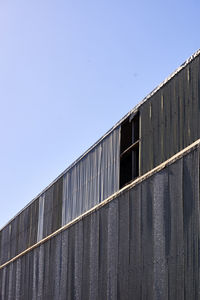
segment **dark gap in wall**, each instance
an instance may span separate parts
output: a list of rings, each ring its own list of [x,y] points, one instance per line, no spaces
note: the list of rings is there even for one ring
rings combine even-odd
[[[122,123],[121,128],[121,133],[120,164],[120,188],[121,188],[137,177],[139,176],[139,113],[137,113],[132,119],[128,118]]]

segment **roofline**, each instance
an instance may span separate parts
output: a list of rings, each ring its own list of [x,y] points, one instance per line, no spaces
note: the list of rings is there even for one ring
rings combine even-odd
[[[104,139],[113,131],[118,127],[120,126],[122,122],[132,114],[135,114],[141,106],[155,94],[165,85],[190,63],[198,56],[200,55],[200,49],[199,49],[183,63],[160,84],[155,88],[140,102],[130,111],[123,117],[109,130],[95,143],[71,164],[58,176],[45,188],[35,197],[24,207],[0,229],[0,232],[10,223],[19,215],[29,206],[44,193],[53,185],[64,175],[72,168],[101,142]]]

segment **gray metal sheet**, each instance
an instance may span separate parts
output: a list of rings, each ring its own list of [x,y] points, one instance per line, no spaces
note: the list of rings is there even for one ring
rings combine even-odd
[[[126,271],[129,269],[129,252],[130,230],[129,221],[129,192],[125,192],[119,199],[118,204],[118,219],[119,217],[118,224],[118,261],[117,282],[117,298],[126,300],[130,296],[128,295],[129,281],[129,272]]]
[[[141,299],[142,292],[141,288],[143,279],[142,276],[142,253],[141,249],[142,243],[142,234],[141,211],[142,207],[141,198],[141,185],[137,185],[137,186],[133,188],[130,192],[129,201],[130,204],[129,209],[129,277],[128,275],[129,281],[129,285],[128,289],[129,293],[129,300],[134,295],[136,299]]]
[[[118,219],[119,221],[118,212],[118,202],[115,198],[115,200],[110,203],[109,202],[108,213],[108,245],[107,252],[108,250],[107,259],[107,282],[108,280],[107,289],[107,299],[116,299],[117,297],[117,282],[118,260],[118,225],[119,227]]]
[[[82,264],[83,270],[82,289],[82,299],[89,299],[90,295],[90,270],[89,266],[90,262],[90,248],[91,222],[90,218],[85,218],[83,221],[83,266]],[[68,276],[70,276],[70,273],[68,273]]]
[[[154,281],[153,285],[154,299],[168,299],[168,274],[167,257],[169,253],[170,235],[170,227],[169,223],[170,215],[169,199],[168,192],[168,173],[166,169],[165,169],[158,173],[153,176],[153,203],[152,207],[153,213],[153,275]]]
[[[153,299],[154,296],[153,293],[154,278],[153,273],[153,179],[151,178],[141,183],[142,187],[141,195],[142,207],[142,216],[141,220],[142,224],[142,238],[141,242],[142,260],[141,264],[142,270],[142,276],[143,280],[142,281],[142,299]]]
[[[99,299],[106,299],[107,297],[107,289],[108,283],[107,279],[108,261],[108,251],[107,253],[108,245],[108,205],[105,205],[99,212],[99,241],[100,239],[99,248]]]
[[[199,280],[198,282],[199,274],[199,267],[196,263],[199,255],[198,243],[199,239],[199,201],[199,154],[196,150],[190,155],[184,157],[183,162],[183,214],[184,242],[184,268],[185,270],[184,275],[187,282],[185,289],[185,297],[193,299],[197,298],[199,294]]]
[[[62,252],[61,261],[60,280],[60,299],[67,299],[67,283],[68,265],[68,253],[69,243],[68,239],[69,231],[67,230],[65,231],[63,231],[61,235],[61,254]],[[80,263],[82,266],[82,259],[80,259]],[[82,257],[81,255],[80,257]],[[80,224],[79,225],[80,227]]]
[[[44,248],[44,254],[45,252],[44,259],[44,272],[43,289],[43,295],[44,299],[52,299],[52,276],[53,276],[52,272],[55,272],[52,270],[51,257],[51,240],[49,240],[45,243]]]
[[[77,223],[77,224],[75,227],[75,242],[74,249],[75,255],[74,272],[74,276],[75,280],[74,284],[75,294],[74,299],[82,299],[82,279],[84,275],[83,263],[83,259],[79,259],[83,257],[83,222],[81,221]],[[63,261],[63,257],[62,255],[62,259]],[[95,226],[94,229],[95,231]],[[96,251],[95,247],[94,248]]]
[[[98,291],[99,285],[98,287],[99,279],[99,243],[102,241],[99,241],[99,212],[97,211],[96,213],[91,215],[90,230],[89,251],[90,256],[89,259],[89,278],[88,276],[89,284],[89,296],[88,300],[98,299]],[[77,299],[83,299],[80,297],[74,297]],[[84,286],[81,288],[84,289]],[[84,273],[84,268],[83,271]]]
[[[171,218],[170,223],[170,243],[168,259],[169,276],[169,298],[179,300],[184,299],[184,260],[183,237],[183,159],[180,160],[169,166],[168,170],[169,174],[169,199],[173,199],[173,201],[170,201],[170,214]]]

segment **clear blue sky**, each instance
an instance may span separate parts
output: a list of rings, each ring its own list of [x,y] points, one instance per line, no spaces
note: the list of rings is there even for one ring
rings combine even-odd
[[[54,179],[153,89],[200,47],[199,31],[200,27],[200,2],[196,0],[184,1],[137,1],[103,0],[99,1],[77,0],[36,0],[25,1],[1,0],[0,5],[0,142],[0,228]]]

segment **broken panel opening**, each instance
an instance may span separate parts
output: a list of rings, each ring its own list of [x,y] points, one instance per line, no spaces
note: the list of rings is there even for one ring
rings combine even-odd
[[[121,133],[120,164],[120,188],[121,188],[137,177],[139,176],[139,113],[137,113],[133,118],[129,118],[125,120],[121,126]]]

